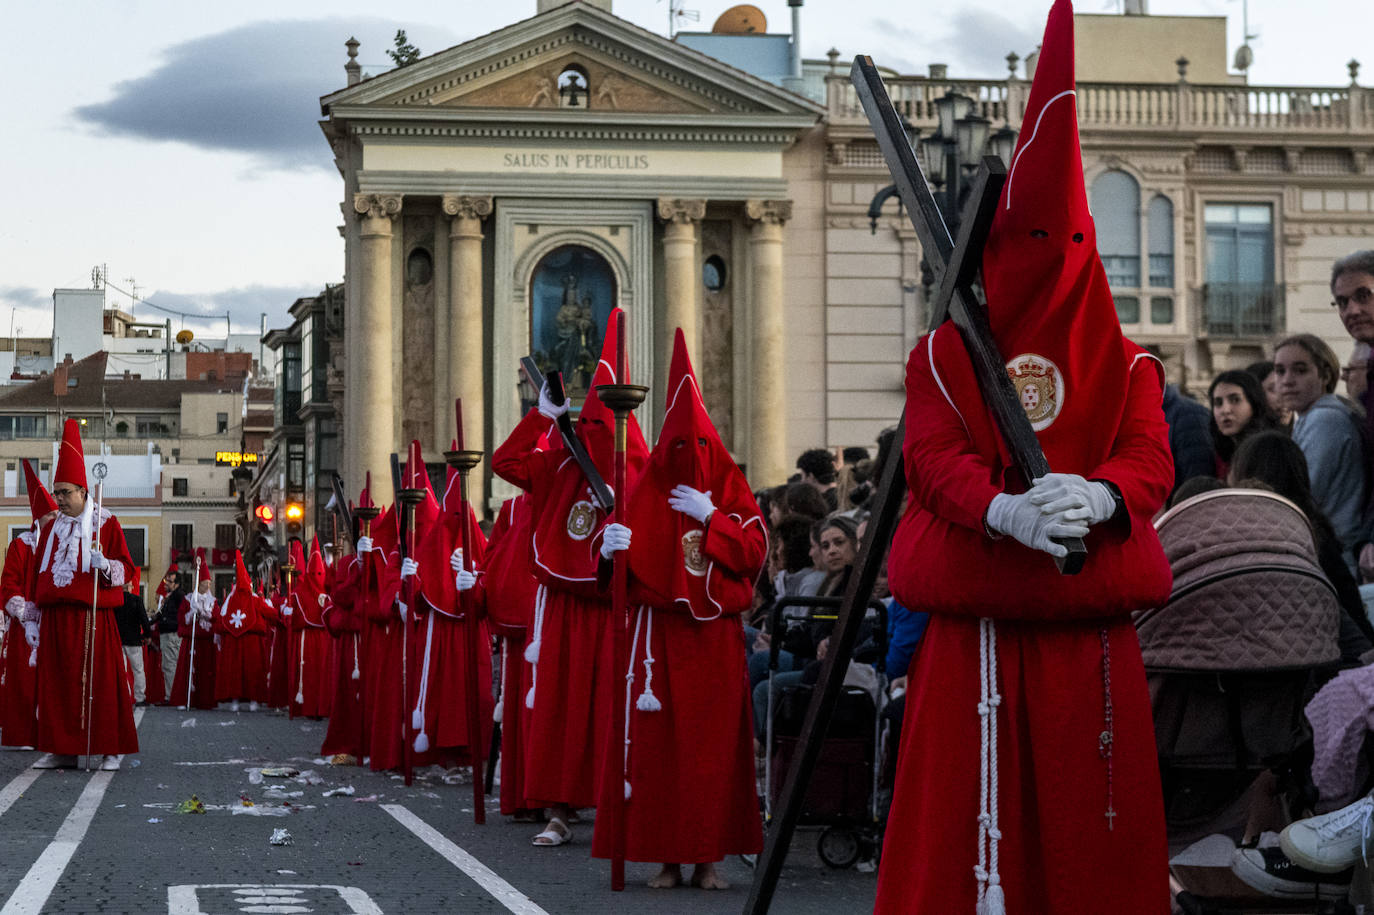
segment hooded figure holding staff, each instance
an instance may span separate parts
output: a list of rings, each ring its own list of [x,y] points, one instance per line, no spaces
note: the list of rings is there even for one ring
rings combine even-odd
[[[0,602],[11,619],[4,637],[3,655],[0,661],[0,743],[6,746],[32,746],[36,743],[35,693],[37,674],[37,651],[33,644],[37,639],[40,614],[32,598],[38,530],[59,509],[50,492],[44,487],[27,459],[23,464],[31,510],[32,526],[15,537],[6,553],[0,580]]]
[[[102,755],[101,769],[118,770],[124,754],[139,751],[133,715],[133,692],[113,610],[123,604],[123,583],[132,579],[134,567],[119,523],[104,506],[97,506],[88,491],[85,459],[77,420],[66,420],[54,475],[53,492],[59,511],[38,532],[35,598],[41,619],[38,625],[37,748],[47,753],[33,765],[37,768],[74,767],[80,754]]]
[[[889,553],[889,581],[897,601],[930,612],[930,623],[910,670],[906,717],[876,906],[878,913],[957,912],[1024,915],[1061,912],[1168,913],[1169,905],[1164,817],[1149,697],[1131,613],[1168,599],[1171,573],[1150,521],[1172,487],[1173,471],[1162,408],[1163,374],[1160,362],[1123,337],[1100,259],[1085,190],[1076,121],[1072,4],[1057,0],[1050,14],[1022,128],[981,263],[989,318],[997,346],[1053,472],[1037,480],[1021,480],[984,404],[958,330],[947,323],[918,341],[907,363],[905,469],[911,496]],[[1076,576],[1060,576],[1051,558],[1065,552],[1053,537],[1085,537],[1087,564]]]

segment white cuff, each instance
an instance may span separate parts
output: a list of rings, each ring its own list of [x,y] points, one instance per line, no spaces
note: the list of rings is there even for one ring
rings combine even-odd
[[[126,580],[125,566],[123,562],[116,560],[110,560],[108,569],[104,571],[109,581],[112,586],[122,587]]]

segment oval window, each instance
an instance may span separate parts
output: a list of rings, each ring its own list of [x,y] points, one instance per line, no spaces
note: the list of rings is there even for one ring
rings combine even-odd
[[[719,255],[712,255],[704,261],[702,277],[705,288],[711,292],[720,292],[726,285],[726,266],[724,260]]]
[[[410,253],[406,263],[406,281],[409,286],[421,286],[429,284],[433,277],[433,263],[431,254],[424,248],[416,248]]]

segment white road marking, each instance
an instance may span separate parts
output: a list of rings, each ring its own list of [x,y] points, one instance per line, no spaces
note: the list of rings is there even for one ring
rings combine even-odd
[[[13,804],[33,783],[46,770],[33,769],[29,768],[24,770],[2,789],[0,789],[0,815],[4,814]]]
[[[401,804],[382,804],[381,808],[452,864],[461,870],[507,909],[516,915],[549,915],[546,911],[517,890],[484,864],[440,833]]]
[[[0,911],[0,915],[38,915],[42,909],[83,838],[115,773],[111,771],[98,771],[93,774],[54,837],[25,875],[12,895]],[[137,708],[134,716],[136,729],[141,723],[145,708]]]
[[[336,892],[353,915],[383,915],[382,911],[361,888],[353,887],[305,884],[289,885],[231,884],[209,884],[205,885],[176,885],[168,887],[168,915],[206,915],[200,905],[198,890],[230,890],[237,896],[233,903],[249,903],[240,907],[239,911],[250,913],[276,913],[286,915],[313,911],[300,897],[307,890]],[[251,903],[269,895],[280,898],[280,903],[272,905],[256,905]]]

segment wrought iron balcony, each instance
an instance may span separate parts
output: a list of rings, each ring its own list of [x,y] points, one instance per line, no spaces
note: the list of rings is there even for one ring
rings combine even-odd
[[[1285,288],[1278,284],[1245,284],[1213,283],[1203,285],[1201,292],[1202,305],[1200,316],[1202,334],[1213,337],[1267,337],[1283,333],[1285,326]]]

